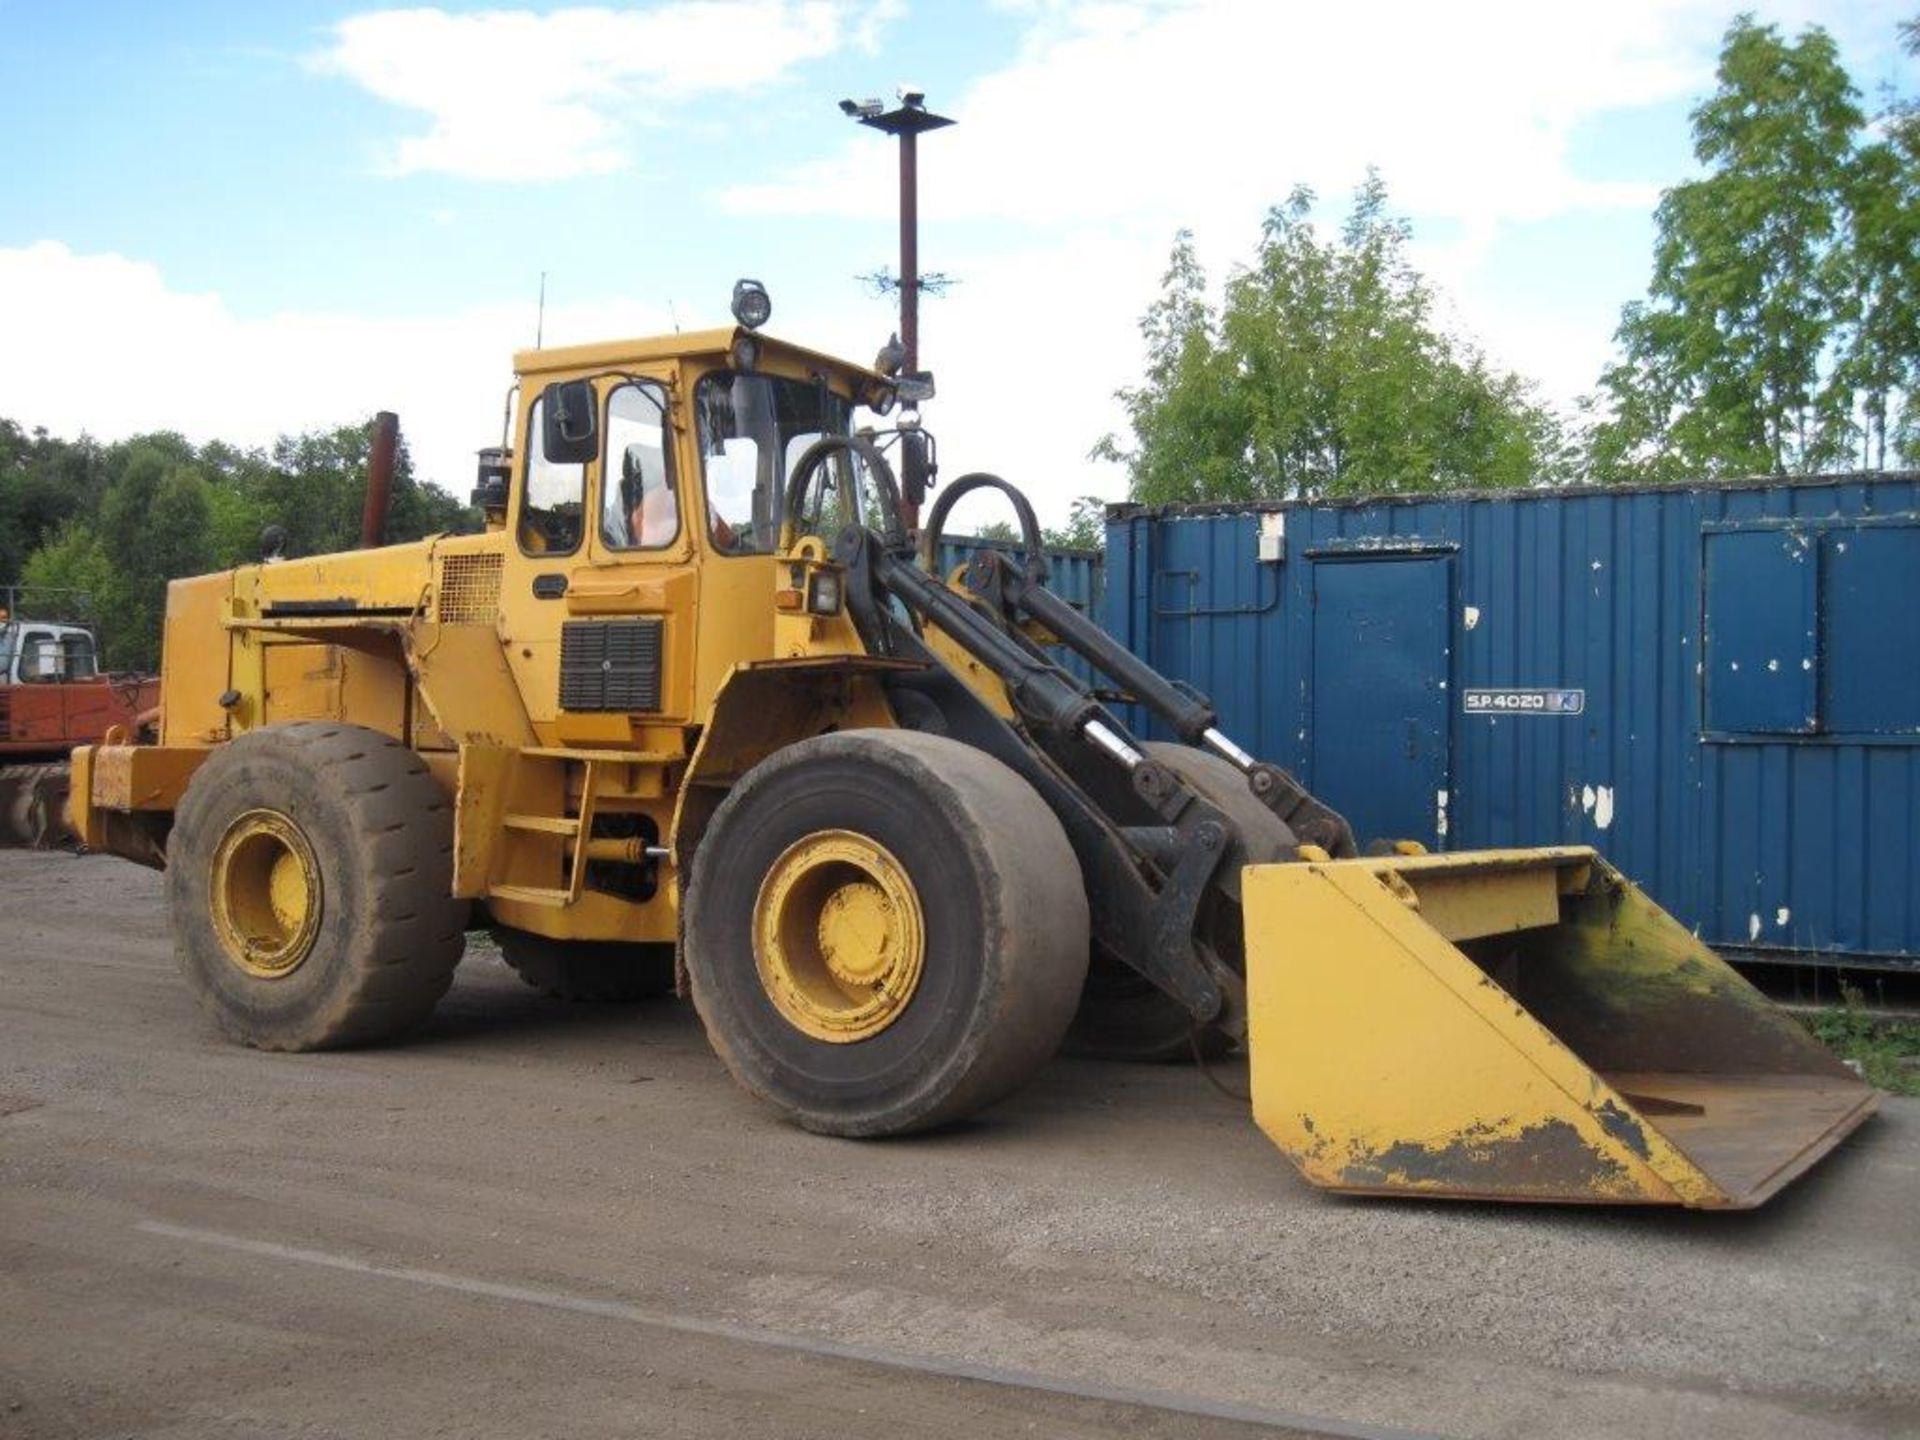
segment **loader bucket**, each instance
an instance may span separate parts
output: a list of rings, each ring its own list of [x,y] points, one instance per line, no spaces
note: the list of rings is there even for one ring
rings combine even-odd
[[[1340,1192],[1533,1201],[1659,1203],[1706,1208],[1753,1208],[1806,1170],[1876,1109],[1878,1094],[1589,848],[1567,848],[1317,861],[1249,867],[1243,874],[1253,1106],[1257,1123],[1314,1184]]]

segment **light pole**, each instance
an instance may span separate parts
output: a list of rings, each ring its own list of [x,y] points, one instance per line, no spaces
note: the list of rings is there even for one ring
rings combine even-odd
[[[889,110],[881,99],[841,100],[840,110],[862,124],[899,138],[900,311],[903,358],[902,369],[907,375],[919,372],[918,323],[919,276],[917,246],[917,138],[920,133],[952,125],[954,121],[926,110],[924,93],[904,86],[898,92],[898,104]]]

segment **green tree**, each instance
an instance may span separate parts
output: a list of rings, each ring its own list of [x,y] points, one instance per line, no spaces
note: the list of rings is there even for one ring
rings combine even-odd
[[[257,560],[260,532],[271,522],[287,527],[294,554],[325,553],[358,544],[372,422],[281,438],[269,452],[213,441],[197,448],[178,433],[152,433],[102,448],[86,438],[69,443],[0,418],[0,580],[88,592],[107,662],[119,668],[150,668],[158,659],[166,584],[173,579]],[[416,481],[404,443],[397,458],[386,539],[397,542],[473,524],[472,512],[444,491]]]
[[[1051,547],[1088,550],[1103,550],[1105,535],[1105,501],[1096,496],[1080,496],[1071,501],[1069,518],[1065,526],[1043,530],[1044,541]]]
[[[289,555],[333,553],[359,544],[373,426],[371,418],[362,423],[280,437],[268,452],[236,449],[216,441],[201,449],[197,463],[214,483],[213,521],[219,564],[249,563],[258,557],[260,531],[271,523],[287,530]],[[410,452],[403,437],[396,455],[385,538],[391,543],[464,528],[474,522],[471,509],[436,487],[419,482],[414,475]]]
[[[1020,541],[1020,536],[1013,523],[1004,519],[997,519],[975,527],[970,538],[996,546],[1017,546]]]
[[[367,467],[371,451],[372,421],[361,424],[279,438],[271,450],[272,464],[260,478],[254,494],[265,522],[279,523],[288,530],[291,555],[326,553],[351,548],[359,543]],[[411,461],[403,443],[396,458],[388,534],[404,533],[404,527],[394,524],[404,494],[412,488]]]
[[[1097,550],[1104,548],[1104,522],[1105,502],[1096,496],[1082,496],[1072,500],[1068,522],[1060,527],[1041,527],[1041,540],[1046,547]],[[1021,537],[1013,522],[1002,517],[974,526],[967,538],[1007,549],[1018,548]]]
[[[86,520],[70,520],[50,539],[38,547],[27,560],[18,578],[25,591],[23,612],[37,618],[65,618],[69,615],[97,624],[101,614],[101,602],[107,597],[114,571],[96,531]],[[36,592],[43,601],[52,594],[62,597],[55,603],[35,603]],[[85,597],[84,603],[69,603],[68,598]]]
[[[28,433],[13,421],[0,419],[0,584],[17,580],[28,557],[73,517],[92,513],[106,482],[98,447],[84,436],[76,443],[51,437],[43,428]]]
[[[1218,308],[1207,297],[1207,279],[1186,233],[1177,238],[1161,293],[1140,322],[1147,350],[1144,383],[1120,392],[1134,435],[1130,449],[1108,435],[1093,453],[1126,464],[1134,498],[1148,502],[1277,499],[1520,485],[1564,476],[1564,448],[1558,422],[1520,377],[1493,367],[1475,346],[1447,332],[1435,315],[1434,293],[1409,260],[1410,224],[1389,213],[1384,183],[1370,171],[1337,238],[1323,238],[1311,220],[1315,196],[1302,186],[1268,215],[1254,263],[1231,274]]]
[[[1743,15],[1722,41],[1716,89],[1691,115],[1694,154],[1707,173],[1666,191],[1656,213],[1657,233],[1648,298],[1625,307],[1616,337],[1620,356],[1603,372],[1588,441],[1587,467],[1597,479],[1649,481],[1813,472],[1843,464],[1884,465],[1904,433],[1920,363],[1920,152],[1913,129],[1893,124],[1880,139],[1868,139],[1865,114],[1830,35],[1812,26],[1791,40]]]
[[[102,500],[98,522],[101,547],[111,568],[98,602],[101,648],[107,664],[118,669],[151,669],[157,665],[167,582],[216,568],[210,529],[211,508],[207,483],[191,462],[193,450],[176,436],[160,435],[129,442],[120,458],[118,477]]]
[[[1859,147],[1847,179],[1849,333],[1842,343],[1834,384],[1854,397],[1859,465],[1884,470],[1891,462],[1920,460],[1920,100],[1895,101],[1883,117],[1882,134]],[[1909,56],[1920,57],[1920,15],[1900,26],[1902,47]]]

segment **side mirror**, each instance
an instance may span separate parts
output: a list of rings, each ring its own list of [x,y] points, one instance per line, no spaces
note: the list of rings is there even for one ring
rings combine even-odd
[[[922,430],[904,430],[901,435],[900,481],[903,500],[907,505],[916,507],[923,503],[937,473],[930,436]]]
[[[598,455],[597,412],[592,386],[585,379],[551,384],[542,393],[542,453],[546,462],[552,464],[588,463]]]
[[[488,447],[479,451],[476,485],[470,496],[469,504],[484,511],[504,514],[508,501],[511,471],[511,451],[502,447]]]

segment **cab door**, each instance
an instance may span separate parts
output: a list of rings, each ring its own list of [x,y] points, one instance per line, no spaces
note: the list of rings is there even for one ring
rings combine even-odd
[[[537,731],[549,743],[611,745],[672,753],[691,717],[696,570],[690,494],[676,451],[667,378],[624,375],[555,382],[531,394],[523,408],[520,482],[511,511],[501,609],[509,660]]]
[[[631,739],[646,749],[667,748],[664,735],[645,740],[649,729],[683,726],[691,721],[697,585],[694,487],[680,471],[673,426],[671,392],[663,379],[611,376],[598,384],[600,446],[589,477],[588,522],[582,564],[570,572],[560,642],[558,725],[569,739]]]

